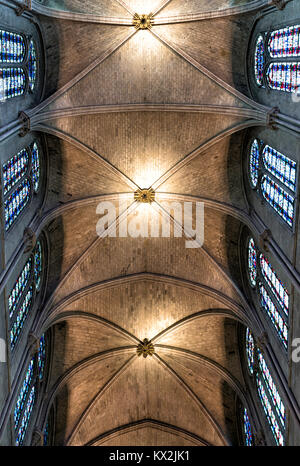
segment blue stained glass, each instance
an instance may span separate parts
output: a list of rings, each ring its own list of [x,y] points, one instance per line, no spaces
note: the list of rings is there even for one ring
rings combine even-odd
[[[259,368],[271,399],[278,415],[280,420],[283,427],[285,427],[285,408],[277,389],[269,370],[264,358],[260,350],[258,350]]]
[[[34,191],[37,192],[39,188],[40,176],[40,156],[38,147],[36,143],[34,143],[32,149],[32,179],[33,183]]]
[[[300,62],[291,63],[285,62],[287,63],[271,63],[268,69],[267,74],[267,78],[268,84],[271,89],[282,91],[290,93],[296,93],[300,84]]]
[[[261,88],[263,85],[263,80],[265,61],[265,56],[264,41],[262,36],[259,36],[256,43],[255,54],[255,65],[254,63],[255,70],[255,74],[256,82]]]
[[[12,318],[18,303],[29,281],[30,275],[31,275],[32,265],[32,259],[30,258],[26,263],[13,288],[11,291],[8,300],[9,313],[11,319]]]
[[[48,445],[49,437],[49,421],[47,421],[44,431],[43,439],[44,438],[43,444],[44,446]]]
[[[256,187],[258,182],[259,168],[259,159],[260,155],[259,150],[259,145],[257,140],[254,140],[251,147],[250,152],[250,177],[251,183],[253,187]]]
[[[244,408],[244,428],[245,442],[246,446],[253,446],[253,438],[250,420],[249,419],[248,412],[246,408]]]
[[[0,30],[0,63],[22,63],[25,57],[25,42],[22,36],[18,34],[13,33],[2,30]]]
[[[33,287],[31,286],[26,294],[24,299],[20,307],[16,316],[16,318],[11,326],[10,335],[11,347],[12,351],[15,346],[18,339],[20,333],[24,325],[25,321],[27,317],[32,304],[33,298]]]
[[[29,46],[29,53],[28,66],[29,82],[29,86],[32,92],[34,90],[37,74],[37,58],[36,49],[33,40],[31,40]]]
[[[250,282],[252,286],[256,286],[257,268],[257,255],[255,245],[253,238],[252,237],[249,241],[248,248],[248,267]]]
[[[295,26],[288,27],[281,29],[277,30],[271,33],[268,44],[268,49],[271,57],[274,58],[296,57],[300,56],[300,24]]]
[[[262,308],[266,311],[272,322],[275,328],[280,339],[284,345],[287,350],[288,332],[288,328],[284,320],[279,313],[270,297],[265,288],[261,283],[259,287],[260,292],[260,296]]]
[[[27,149],[22,149],[19,153],[15,155],[6,162],[3,166],[3,192],[5,196],[8,192],[26,173],[28,168],[29,162],[29,155]]]
[[[45,362],[46,358],[46,351],[45,338],[43,334],[40,340],[38,355],[38,360],[39,376],[40,380],[42,380],[44,375]]]
[[[255,346],[254,339],[252,334],[249,328],[247,328],[246,333],[246,350],[248,366],[250,373],[253,374],[254,370],[254,364]]]
[[[26,79],[24,70],[21,68],[0,68],[0,102],[8,100],[8,99],[22,95],[25,93],[26,85]]]
[[[28,179],[24,180],[5,202],[5,227],[7,231],[23,210],[27,204],[30,198],[31,187]]]
[[[39,291],[41,282],[42,270],[42,248],[41,243],[42,242],[38,241],[35,252],[34,257],[34,270],[35,278],[36,290]]]
[[[17,446],[22,445],[23,442],[25,437],[26,432],[29,422],[30,418],[33,408],[35,400],[36,389],[34,385],[31,389],[29,396],[27,400],[26,407],[23,413],[22,417],[21,422],[16,431],[16,444]]]
[[[263,196],[266,200],[272,207],[285,221],[289,226],[293,226],[294,214],[294,198],[291,196],[276,183],[267,176],[264,176],[261,183],[261,189]]]
[[[257,381],[258,393],[265,413],[269,424],[276,442],[280,446],[284,446],[284,438],[283,433],[278,423],[274,412],[263,385],[259,377],[257,375]]]
[[[290,159],[268,145],[263,149],[263,159],[265,168],[283,183],[293,191],[295,191],[296,183],[296,162]]]
[[[34,363],[34,359],[32,359],[29,365],[20,391],[18,397],[14,411],[14,422],[15,428],[17,428],[25,403],[26,399],[33,377]]]
[[[288,317],[289,305],[289,295],[287,290],[281,281],[277,276],[271,265],[265,256],[262,253],[260,256],[260,265],[263,276],[274,294],[285,313]]]

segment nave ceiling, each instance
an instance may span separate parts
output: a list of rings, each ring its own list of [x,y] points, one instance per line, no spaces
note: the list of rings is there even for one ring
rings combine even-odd
[[[232,6],[228,0],[198,1],[126,0],[127,10],[122,0],[81,1],[64,1],[64,10],[116,19],[132,20],[131,12],[143,14],[159,10],[151,30],[137,30],[131,25],[100,24],[42,17],[41,22],[46,54],[45,101],[31,112],[32,130],[45,132],[49,158],[49,181],[44,211],[57,212],[46,228],[50,246],[48,286],[43,329],[53,328],[53,356],[47,402],[56,402],[56,443],[67,445],[140,445],[226,445],[238,443],[237,400],[247,403],[239,350],[239,323],[246,323],[251,309],[241,291],[242,284],[239,251],[239,242],[243,216],[247,216],[248,205],[244,190],[242,149],[247,128],[266,125],[267,109],[252,101],[246,75],[247,49],[253,24],[253,14],[237,15],[164,25],[168,19],[185,15],[195,15]],[[119,193],[132,204],[135,189],[155,187],[157,207],[165,200],[182,202],[196,200],[205,202],[205,240],[202,248],[186,249],[184,238],[103,238],[96,236],[97,206],[102,200],[113,202],[117,210]],[[146,358],[138,357],[136,348],[146,338],[153,341],[155,354]],[[56,2],[49,0],[42,4],[55,9]],[[158,215],[151,204],[148,214]],[[246,2],[233,2],[238,7]]]

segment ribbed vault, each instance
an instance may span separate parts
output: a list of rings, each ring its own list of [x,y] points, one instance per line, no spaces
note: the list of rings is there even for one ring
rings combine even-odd
[[[103,18],[131,18],[130,12],[159,12],[156,21],[186,14],[196,16],[208,11],[215,11],[215,18],[172,24],[154,25],[151,31],[137,31],[130,25],[99,24],[63,18],[43,18],[48,59],[55,53],[48,46],[57,34],[58,75],[48,68],[46,100],[30,113],[33,129],[45,132],[50,158],[49,187],[45,208],[52,218],[47,227],[51,253],[46,306],[37,325],[37,333],[53,327],[53,358],[44,412],[44,419],[52,403],[56,404],[56,443],[68,445],[158,444],[179,445],[228,445],[237,443],[236,402],[239,398],[247,405],[239,356],[237,336],[237,322],[246,323],[249,310],[239,289],[238,275],[239,265],[238,244],[243,215],[247,217],[247,205],[243,191],[240,149],[243,129],[267,123],[267,109],[251,101],[238,59],[245,59],[251,26],[250,16],[229,15],[230,2],[224,0],[209,2],[148,0],[105,1],[97,2],[64,2],[64,11],[97,15]],[[156,204],[149,209],[153,217],[162,215],[161,203],[166,199],[181,202],[193,199],[205,201],[205,241],[202,248],[186,249],[184,238],[110,238],[97,236],[96,226],[99,216],[95,211],[102,198],[113,203],[118,214],[116,225],[120,226],[124,220],[118,208],[118,194],[132,204],[135,188],[151,186],[156,189]],[[153,339],[155,354],[145,359],[136,355],[136,347],[144,338]],[[55,1],[47,1],[42,4],[49,9],[59,10]],[[78,37],[75,54],[70,36]],[[214,42],[208,45],[210,32],[216,32]],[[135,216],[133,204],[129,213],[128,222]],[[234,6],[243,9],[245,2],[234,2]],[[249,9],[263,2],[248,2]],[[240,48],[236,52],[237,36]]]

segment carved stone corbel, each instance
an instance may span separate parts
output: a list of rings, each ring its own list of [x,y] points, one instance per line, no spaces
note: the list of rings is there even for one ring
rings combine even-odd
[[[264,332],[256,338],[257,347],[258,346],[261,350],[261,348],[265,348],[269,342],[269,340],[268,336],[266,332]]]
[[[33,356],[39,351],[40,339],[32,332],[30,332],[28,336],[28,345],[30,348],[31,352],[31,356]]]
[[[20,130],[19,135],[22,137],[24,137],[30,130],[31,129],[30,118],[24,111],[21,111],[18,117],[21,123],[22,123],[22,127]]]
[[[277,107],[272,107],[267,113],[266,124],[268,128],[275,130],[277,129],[276,123],[274,121],[274,117],[276,117],[280,111],[281,110]]]
[[[24,231],[23,238],[25,244],[25,248],[24,253],[28,253],[32,251],[35,247],[37,240],[36,234],[31,228],[27,227]]]
[[[36,429],[35,429],[32,435],[31,446],[43,446],[44,442],[43,434],[40,430]]]
[[[272,0],[271,3],[272,5],[276,6],[279,10],[283,10],[287,2],[285,1],[287,0]]]
[[[259,244],[261,249],[267,252],[269,251],[268,246],[270,240],[272,235],[270,230],[268,229],[266,229],[260,234],[259,239]]]
[[[30,11],[32,8],[31,0],[25,0],[23,4],[19,6],[16,10],[16,14],[17,16],[21,16],[25,11]]]
[[[265,437],[263,432],[260,428],[255,434],[255,446],[265,446],[266,444]]]

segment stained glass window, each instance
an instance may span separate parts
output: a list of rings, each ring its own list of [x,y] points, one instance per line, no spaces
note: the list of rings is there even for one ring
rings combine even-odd
[[[263,84],[264,69],[265,63],[265,55],[264,44],[264,40],[262,36],[259,36],[256,43],[255,54],[255,76],[257,84],[261,87]]]
[[[277,445],[284,445],[284,438],[286,422],[286,411],[280,395],[272,377],[270,371],[262,353],[261,350],[254,345],[254,340],[250,330],[247,327],[246,334],[246,354],[248,362],[248,366],[251,374],[255,374],[256,383],[259,397],[264,411]],[[245,441],[246,445],[253,445],[253,439],[248,414],[244,410],[244,427]],[[256,357],[258,364],[254,366],[254,361]]]
[[[32,359],[29,365],[20,391],[18,397],[14,411],[14,423],[16,429],[17,427],[20,419],[25,403],[33,378],[34,364],[34,359]]]
[[[33,142],[30,150],[29,147],[23,149],[17,154],[12,157],[2,166],[3,180],[3,194],[5,198],[5,225],[7,231],[28,203],[30,199],[32,188],[35,193],[37,193],[40,185],[41,167],[41,151],[37,143]],[[31,158],[31,173],[27,172],[30,164],[30,156]],[[11,193],[9,198],[7,197],[13,188],[16,189]],[[31,176],[32,184],[29,180],[29,174]],[[22,179],[27,175],[26,179],[22,181]]]
[[[269,400],[267,395],[263,383],[257,375],[257,384],[259,397],[261,401],[267,419],[270,426],[277,445],[284,446],[284,437],[282,432],[280,428],[273,410],[273,408]]]
[[[18,181],[26,174],[29,164],[29,155],[27,149],[22,149],[19,153],[15,155],[6,162],[3,166],[3,191],[4,195],[7,194],[10,189],[15,186]]]
[[[45,365],[45,338],[43,335],[40,341],[39,350],[32,358],[27,369],[24,380],[19,393],[13,413],[14,417],[15,441],[17,446],[23,445],[26,434],[34,406],[42,386],[39,383],[39,379],[41,379],[41,375],[44,371]]]
[[[268,44],[269,55],[273,58],[297,57],[300,56],[300,24],[295,26],[288,27],[281,29],[277,30],[271,33]]]
[[[38,65],[36,45],[32,39],[23,37],[19,34],[12,33],[7,31],[0,30],[0,65],[2,66],[0,69],[0,101],[5,101],[11,98],[25,94],[28,89],[32,91],[35,89],[37,76]],[[28,48],[28,56],[26,53],[26,48]]]
[[[250,420],[248,414],[248,412],[246,408],[244,408],[243,418],[244,422],[244,427],[245,445],[248,446],[253,446],[253,438]]]
[[[29,86],[32,92],[34,88],[36,80],[37,72],[37,58],[36,49],[33,40],[31,40],[29,46],[29,53],[28,66],[29,82]]]
[[[256,187],[258,182],[259,168],[259,156],[260,158],[259,146],[258,141],[255,139],[252,144],[250,151],[250,176],[251,182],[253,187]]]
[[[46,350],[45,337],[43,334],[40,340],[38,355],[38,362],[39,376],[40,380],[42,380],[44,375],[45,362],[46,358]]]
[[[297,163],[273,148],[269,145],[263,146],[263,140],[259,143],[256,138],[251,145],[249,157],[249,174],[251,186],[257,188],[260,172],[264,173],[268,172],[291,190],[296,193],[296,183]],[[295,198],[269,176],[265,174],[261,180],[260,187],[262,195],[273,208],[285,221],[289,226],[293,227],[294,213],[295,208],[294,204]],[[260,155],[262,155],[263,163],[263,167],[260,166]],[[260,149],[260,144],[262,145]]]
[[[25,265],[14,286],[9,295],[8,301],[8,305],[10,318],[12,318],[18,303],[27,286],[28,285],[31,274],[32,268],[32,260],[33,259],[29,258]]]
[[[7,231],[23,210],[29,201],[30,197],[31,189],[30,183],[28,179],[24,180],[5,202],[5,227]]]
[[[40,240],[39,242],[38,240],[34,256],[34,270],[35,278],[36,290],[39,291],[41,282],[42,268],[42,248]]]
[[[33,408],[35,400],[35,395],[36,389],[34,385],[31,389],[29,396],[26,403],[26,407],[23,413],[23,416],[19,425],[16,431],[16,444],[17,446],[22,445],[26,432],[29,422],[30,418]]]
[[[284,428],[285,424],[285,408],[277,389],[265,360],[260,350],[257,351],[258,354],[259,368],[266,386],[266,388],[269,394],[274,406],[281,423]]]
[[[288,225],[292,227],[294,218],[294,198],[291,196],[268,176],[264,176],[261,183],[261,187],[262,195],[271,206],[284,220]]]
[[[276,90],[292,93],[296,93],[300,84],[300,62],[296,62],[292,63],[286,62],[287,63],[281,62],[283,63],[271,63],[268,69],[267,74],[267,81],[270,88]]]
[[[274,304],[264,286],[261,284],[259,285],[261,305],[266,312],[270,318],[275,328],[280,339],[284,345],[287,350],[288,332],[288,328],[284,320]]]
[[[257,256],[255,244],[253,239],[252,237],[249,241],[248,248],[248,267],[250,282],[252,286],[256,286],[257,268]]]
[[[14,97],[22,95],[25,93],[26,85],[26,78],[24,70],[21,68],[0,68],[0,101],[4,101]]]
[[[246,350],[248,365],[249,370],[252,375],[254,371],[255,346],[253,336],[249,328],[247,328],[246,333]]]
[[[283,183],[293,191],[295,191],[296,181],[296,162],[287,157],[274,149],[268,145],[266,145],[263,151],[263,159],[265,168]]]
[[[0,62],[9,64],[14,63],[22,63],[25,57],[25,43],[24,39],[21,35],[1,30],[0,29]]]
[[[15,346],[18,339],[20,333],[24,325],[25,321],[27,317],[33,301],[33,287],[31,286],[26,294],[24,299],[16,315],[16,317],[13,323],[12,322],[10,333],[11,347],[12,351]]]
[[[43,440],[43,444],[44,446],[48,445],[49,439],[49,422],[48,420],[44,429]]]
[[[40,158],[39,149],[36,143],[34,143],[32,147],[32,178],[34,191],[37,192],[39,188],[40,176]]]
[[[286,418],[285,408],[265,360],[260,350],[258,348],[257,352],[259,365],[257,375],[257,383],[258,393],[269,424],[277,444],[283,446],[284,444],[284,437]]]
[[[266,281],[277,299],[281,307],[284,311],[288,317],[289,305],[289,295],[287,290],[280,279],[278,277],[268,260],[262,253],[260,256],[260,265],[263,277]]]

